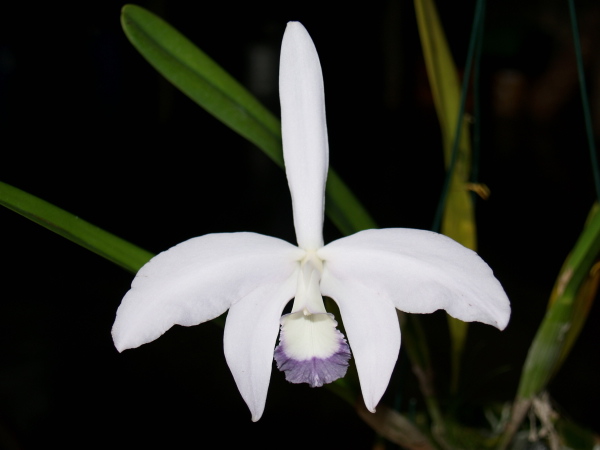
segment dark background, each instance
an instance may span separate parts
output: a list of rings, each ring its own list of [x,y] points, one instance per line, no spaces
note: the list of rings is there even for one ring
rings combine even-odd
[[[30,192],[155,253],[189,238],[211,232],[252,231],[295,241],[285,174],[261,153],[170,86],[134,50],[119,27],[120,2],[107,0],[76,3],[9,2],[0,12],[0,180]],[[228,370],[222,352],[222,330],[210,323],[190,328],[176,327],[155,342],[119,355],[112,345],[110,331],[116,310],[133,275],[4,208],[0,212],[0,449],[39,449],[51,444],[66,448],[225,448],[254,445],[264,448],[371,448],[375,433],[331,391],[287,384],[280,372],[274,370],[264,417],[254,424]],[[595,196],[583,125],[566,2],[502,2],[488,5],[482,74],[482,135],[480,177],[493,191],[489,201],[478,201],[479,253],[492,267],[512,300],[513,318],[504,333],[478,323],[471,326],[458,407],[467,423],[482,425],[481,403],[513,399],[527,350],[541,319],[557,272],[578,235]],[[189,2],[173,0],[140,2],[180,30],[251,90],[278,116],[277,78],[279,45],[287,20],[301,20],[311,34],[320,55],[325,80],[331,163],[373,215],[380,227],[430,228],[443,179],[443,165],[439,130],[424,69],[412,2],[391,0],[325,10],[322,2],[288,2],[274,9],[263,2]],[[600,433],[598,374],[599,307],[596,303],[575,348],[549,389],[559,412]],[[600,129],[599,8],[591,1],[577,3],[596,135]],[[472,2],[440,2],[440,14],[458,65],[464,62],[474,7]],[[447,333],[443,312],[423,317],[434,358],[437,386],[443,395],[448,389]],[[401,411],[406,411],[411,400],[424,407],[402,351],[397,373],[385,402],[401,391]],[[332,224],[326,223],[325,241],[340,237]]]

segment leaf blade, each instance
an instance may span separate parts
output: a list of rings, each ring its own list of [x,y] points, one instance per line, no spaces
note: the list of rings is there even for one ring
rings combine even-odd
[[[145,250],[97,227],[70,213],[26,192],[0,181],[0,204],[91,251],[122,267],[132,273],[136,273],[144,264],[155,255]]]
[[[598,280],[598,272],[594,269],[600,253],[600,211],[596,203],[592,209],[586,225],[570,254],[568,255],[558,276],[550,298],[549,307],[530,347],[522,372],[517,397],[527,399],[539,394],[545,387],[564,361],[582,328],[595,296]]]
[[[213,60],[164,20],[147,10],[136,5],[124,5],[122,10],[121,21],[124,32],[132,44],[149,63],[163,76],[187,96],[225,124],[250,141],[261,147],[270,158],[280,165],[283,164],[280,139],[281,133],[278,119],[259,102],[242,86]]]

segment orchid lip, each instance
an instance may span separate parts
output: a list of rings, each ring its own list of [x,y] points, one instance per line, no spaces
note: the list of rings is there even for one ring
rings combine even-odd
[[[351,353],[348,345],[342,333],[336,328],[337,324],[332,314],[324,313],[311,314],[305,315],[304,310],[282,317],[282,322],[279,346],[275,350],[274,356],[278,369],[285,372],[286,380],[293,383],[307,383],[312,387],[318,387],[343,377],[347,370]]]
[[[308,251],[300,263],[300,268],[298,272],[297,289],[291,313],[283,316],[281,320],[280,344],[276,349],[274,355],[278,369],[285,372],[287,380],[293,383],[307,383],[312,387],[321,386],[344,376],[347,370],[349,360],[351,353],[348,345],[343,335],[337,328],[337,323],[332,315],[326,312],[320,288],[320,284],[323,268],[323,263],[314,251]]]

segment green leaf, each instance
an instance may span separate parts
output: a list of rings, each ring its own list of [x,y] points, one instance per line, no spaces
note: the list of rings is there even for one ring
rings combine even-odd
[[[19,189],[0,181],[0,204],[101,256],[131,272],[135,273],[150,259],[155,255],[91,224],[70,213]]]
[[[580,426],[576,423],[569,420],[559,415],[556,425],[557,431],[561,438],[561,442],[564,446],[563,448],[590,450],[597,449],[598,444],[600,444],[600,437],[590,430]]]
[[[536,398],[542,395],[553,375],[558,371],[572,347],[584,324],[594,298],[600,277],[597,268],[597,261],[600,255],[600,214],[597,202],[592,208],[583,231],[573,249],[564,262],[551,294],[548,309],[530,347],[523,368],[515,401],[512,408],[510,419],[500,439],[499,449],[506,449]]]
[[[583,326],[595,295],[599,276],[596,265],[600,252],[600,213],[596,204],[590,214],[587,224],[574,247],[563,265],[554,287],[547,312],[530,347],[521,377],[517,397],[524,399],[532,398],[542,391],[565,359]]]
[[[437,114],[440,123],[446,167],[448,169],[452,157],[452,153],[459,116],[461,90],[458,73],[447,42],[434,2],[430,0],[414,0],[418,27],[430,85]],[[470,249],[476,250],[476,229],[473,200],[470,192],[467,188],[470,174],[471,156],[470,138],[466,120],[462,118],[461,129],[456,158],[442,220],[441,232]],[[452,358],[452,387],[455,392],[458,384],[461,357],[466,340],[468,324],[447,315],[451,338]]]
[[[122,10],[121,22],[125,33],[133,45],[152,66],[175,86],[191,99],[226,125],[264,151],[274,162],[283,168],[283,158],[281,138],[281,128],[279,120],[270,112],[249,92],[215,62],[169,24],[154,14],[136,5],[125,5]],[[376,224],[364,208],[335,172],[330,168],[327,186],[327,215],[344,234],[350,234],[363,229],[375,228]]]
[[[365,229],[377,228],[376,224],[364,207],[357,199],[340,177],[333,169],[329,169],[326,187],[326,212],[328,216],[339,230],[345,235],[349,235]]]
[[[122,10],[121,23],[126,36],[134,46],[153,67],[175,86],[191,99],[238,133],[261,148],[279,165],[283,164],[281,148],[281,128],[276,117],[260,104],[253,96],[214,61],[164,20],[143,8],[135,5],[125,5]]]

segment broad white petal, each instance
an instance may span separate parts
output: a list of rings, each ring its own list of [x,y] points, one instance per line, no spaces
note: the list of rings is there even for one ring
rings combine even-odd
[[[363,279],[339,278],[327,269],[326,264],[321,283],[322,294],[334,299],[339,306],[342,319],[357,368],[364,401],[368,410],[374,413],[376,406],[386,390],[400,350],[400,330],[394,305],[384,296],[375,289],[371,289],[363,283]]]
[[[324,260],[323,283],[329,275],[342,281],[360,284],[388,299],[400,310],[411,313],[430,313],[438,309],[445,309],[451,316],[464,321],[477,321],[489,324],[501,329],[506,328],[510,315],[510,303],[502,287],[490,268],[477,254],[444,235],[422,230],[408,229],[383,229],[363,231],[333,242],[318,251],[318,256]]]
[[[273,282],[262,284],[232,305],[227,316],[224,334],[224,351],[226,359],[241,394],[250,409],[253,421],[259,420],[263,413],[267,394],[273,360],[274,350],[282,312],[285,305],[295,294],[299,265],[298,263],[296,271],[283,282]]]
[[[232,303],[247,296],[262,285],[272,285],[286,281],[297,269],[305,252],[283,240],[254,233],[225,233],[205,235],[188,240],[156,256],[140,269],[117,311],[117,315],[112,331],[114,343],[119,351],[140,346],[157,338],[174,325],[192,326],[217,317],[227,310]]]
[[[280,95],[283,148],[286,172],[291,193],[295,228],[298,244],[302,248],[308,250],[320,248],[323,244],[322,230],[323,226],[325,185],[328,167],[328,146],[323,82],[320,62],[314,45],[305,28],[298,22],[289,22],[283,37],[280,60]]]

